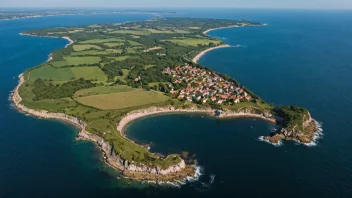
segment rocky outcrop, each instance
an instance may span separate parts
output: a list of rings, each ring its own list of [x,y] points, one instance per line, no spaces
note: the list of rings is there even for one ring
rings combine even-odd
[[[308,116],[307,116],[303,119],[306,120],[302,123],[302,127],[298,127],[297,125],[293,127],[290,128],[292,129],[284,128],[280,129],[279,131],[271,136],[264,137],[264,141],[265,140],[269,141],[274,144],[278,144],[283,140],[293,140],[301,143],[308,144],[313,142],[317,131],[317,125],[315,120],[313,120],[309,112],[308,111]]]
[[[82,130],[79,134],[79,138],[89,140],[96,143],[103,152],[104,154],[104,158],[108,164],[117,169],[122,171],[123,175],[136,180],[142,181],[146,180],[151,181],[179,181],[184,180],[188,177],[195,177],[195,171],[193,167],[186,164],[183,159],[177,164],[169,166],[169,167],[164,169],[159,166],[148,166],[140,163],[138,164],[122,159],[119,155],[115,153],[112,146],[102,138],[96,135],[90,133],[86,131]]]

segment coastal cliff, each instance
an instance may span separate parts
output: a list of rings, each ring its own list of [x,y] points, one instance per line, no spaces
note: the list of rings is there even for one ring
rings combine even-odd
[[[132,161],[124,160],[113,150],[113,146],[102,138],[85,130],[87,124],[82,120],[78,118],[61,113],[53,113],[43,110],[34,110],[27,107],[21,104],[22,99],[18,92],[19,88],[25,81],[23,74],[19,74],[19,83],[11,95],[11,99],[13,102],[15,107],[20,111],[38,117],[48,119],[56,119],[65,121],[73,124],[82,130],[78,133],[78,140],[88,140],[93,142],[97,144],[100,149],[104,152],[104,158],[107,163],[113,167],[121,171],[127,177],[137,180],[144,181],[144,180],[151,181],[161,181],[165,182],[176,181],[182,181],[186,179],[191,177],[195,177],[195,170],[193,166],[187,165],[183,159],[180,159],[179,163],[170,166],[166,168],[158,166],[149,166],[139,163],[135,163]],[[167,157],[179,157],[175,155],[171,156],[171,155]]]

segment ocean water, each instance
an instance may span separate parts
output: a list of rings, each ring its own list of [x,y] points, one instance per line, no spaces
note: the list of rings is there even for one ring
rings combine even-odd
[[[221,72],[231,75],[268,102],[276,104],[295,104],[309,109],[315,119],[323,124],[323,136],[314,147],[309,147],[291,142],[284,141],[282,146],[276,147],[258,140],[259,136],[269,134],[275,127],[266,121],[246,118],[230,120],[219,120],[201,115],[183,115],[179,114],[151,116],[136,121],[129,125],[126,132],[130,138],[143,144],[151,144],[151,151],[166,154],[187,151],[197,159],[203,174],[198,181],[184,185],[179,188],[163,187],[137,183],[121,179],[118,173],[102,163],[100,151],[91,143],[74,141],[77,131],[73,126],[58,121],[38,119],[18,113],[11,105],[8,99],[10,92],[17,84],[17,76],[27,68],[37,65],[45,61],[52,50],[64,47],[68,42],[62,39],[27,37],[17,35],[22,31],[36,28],[118,22],[150,19],[156,15],[148,14],[92,15],[49,17],[8,21],[0,21],[0,127],[0,197],[110,197],[114,196],[145,197],[213,197],[217,196],[246,197],[352,197],[352,141],[350,116],[352,112],[352,67],[351,62],[352,36],[352,11],[250,10],[224,10],[184,9],[172,16],[206,17],[235,19],[247,19],[269,24],[267,26],[227,29],[212,31],[209,35],[220,38],[226,43],[242,46],[213,51],[201,58],[200,63]]]

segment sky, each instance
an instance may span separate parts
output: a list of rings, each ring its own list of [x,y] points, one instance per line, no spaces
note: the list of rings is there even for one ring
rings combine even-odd
[[[153,8],[162,7],[166,8],[177,7],[226,7],[249,8],[266,8],[307,9],[352,9],[352,0],[0,0],[0,7],[71,7],[104,7],[108,8],[115,7],[130,8],[155,7]]]

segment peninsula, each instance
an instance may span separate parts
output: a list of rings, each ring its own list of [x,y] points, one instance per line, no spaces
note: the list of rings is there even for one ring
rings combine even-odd
[[[228,46],[221,41],[207,36],[204,32],[211,29],[250,26],[258,26],[262,24],[247,21],[183,18],[161,18],[155,20],[117,24],[99,24],[87,26],[50,28],[23,32],[23,35],[67,38],[71,42],[65,48],[52,52],[49,60],[41,65],[27,70],[19,76],[19,83],[11,97],[18,110],[39,117],[63,120],[74,124],[81,129],[77,137],[95,142],[104,153],[104,157],[109,165],[121,171],[124,176],[141,181],[181,181],[194,177],[196,172],[191,160],[182,158],[178,153],[166,156],[149,152],[148,148],[134,143],[124,136],[123,130],[129,122],[147,115],[162,113],[182,112],[191,113],[203,113],[221,118],[226,117],[258,117],[280,125],[281,129],[263,139],[277,145],[284,139],[307,143],[314,141],[317,125],[306,109],[294,106],[273,106],[267,103],[228,75],[219,73],[196,63],[200,56],[211,49]]]

